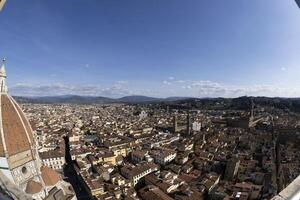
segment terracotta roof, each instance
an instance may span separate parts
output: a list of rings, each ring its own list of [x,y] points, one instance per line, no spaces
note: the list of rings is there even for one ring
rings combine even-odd
[[[3,132],[8,155],[11,156],[31,149],[29,140],[28,139],[26,131],[26,125],[28,122],[24,116],[24,114],[16,104],[17,103],[13,103],[12,97],[7,96],[9,95],[2,94],[1,97],[1,105]],[[1,142],[0,153],[3,148],[3,144]],[[28,136],[32,135],[32,132],[30,131]]]
[[[61,180],[61,179],[58,173],[56,172],[52,169],[46,166],[42,166],[41,168],[42,178],[46,186],[52,186],[54,185]]]
[[[39,154],[41,159],[43,160],[43,159],[58,158],[64,157],[64,153],[58,150],[51,150],[44,152],[40,152]]]
[[[161,190],[157,187],[152,185],[149,185],[139,190],[140,196],[141,194],[142,199],[147,200],[155,200],[153,199],[160,200],[170,200],[174,199],[172,198],[166,194]]]
[[[25,192],[28,194],[34,194],[39,193],[42,189],[42,184],[38,182],[36,182],[32,180],[31,180],[29,181],[28,181]]]
[[[126,165],[121,168],[121,172],[123,172],[129,175],[130,178],[134,178],[133,177],[141,174],[146,171],[151,169],[153,171],[158,169],[160,167],[154,163],[146,162],[148,163],[141,163],[138,165],[137,165],[134,167],[127,165]]]
[[[2,141],[2,136],[0,135],[1,136],[0,139],[0,157],[5,157],[5,153],[4,148]]]
[[[17,109],[19,114],[21,117],[25,127],[29,136],[31,143],[33,143],[34,139],[33,137],[32,130],[31,126],[29,122],[26,118],[24,113],[21,109],[19,105],[17,103],[12,97],[11,99]]]

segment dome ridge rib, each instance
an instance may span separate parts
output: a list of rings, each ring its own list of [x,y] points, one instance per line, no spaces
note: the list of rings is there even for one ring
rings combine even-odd
[[[31,145],[35,145],[34,142],[33,131],[30,124],[28,119],[27,117],[20,106],[15,100],[14,98],[10,96],[10,98],[17,110],[21,118],[21,120],[22,120],[27,134],[29,138],[29,140],[31,144]]]
[[[2,93],[1,98],[1,107],[2,111],[1,113],[3,128],[3,133],[5,137],[5,142],[7,146],[8,157],[25,151],[26,151],[30,150],[31,153],[31,149],[30,143],[26,134],[25,128],[23,124],[18,112],[14,106],[8,95]]]
[[[0,106],[0,132],[1,137],[0,144],[0,157],[6,157],[7,155],[7,149],[5,141],[5,137],[3,129],[2,116],[2,106]],[[0,95],[0,105],[2,104],[2,95]]]
[[[29,134],[24,122],[22,117],[21,116],[22,113],[19,113],[19,111],[16,106],[16,105],[12,99],[13,99],[11,96],[7,95],[13,106],[18,115],[19,118],[25,131],[27,138],[29,142],[30,146],[32,146],[32,142],[30,136],[29,138]],[[20,110],[21,112],[23,111],[21,110]]]

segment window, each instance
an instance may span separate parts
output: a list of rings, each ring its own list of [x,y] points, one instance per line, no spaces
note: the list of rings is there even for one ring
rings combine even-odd
[[[28,171],[26,167],[24,165],[21,170],[23,174],[27,174]]]

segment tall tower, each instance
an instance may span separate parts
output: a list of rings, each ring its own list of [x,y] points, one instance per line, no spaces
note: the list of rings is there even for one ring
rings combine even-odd
[[[239,168],[240,162],[240,160],[236,158],[231,158],[233,159],[228,160],[226,166],[224,177],[225,180],[232,181],[236,176]]]
[[[187,117],[186,121],[187,119],[187,125],[186,123],[187,127],[187,135],[190,135],[191,130],[190,129],[191,127],[190,114],[188,111]]]
[[[254,102],[252,97],[251,100],[251,114],[250,119],[253,120],[254,118]]]
[[[176,113],[173,117],[173,130],[175,134],[178,130],[178,124],[177,120],[177,116]]]
[[[251,99],[251,112],[249,120],[248,127],[250,128],[254,126],[255,126],[254,119],[254,102],[252,97]]]

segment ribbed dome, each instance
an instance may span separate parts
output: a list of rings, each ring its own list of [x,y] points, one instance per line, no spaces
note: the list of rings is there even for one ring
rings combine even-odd
[[[1,130],[0,151],[0,156],[3,157],[5,156],[5,149],[8,156],[11,156],[23,152],[30,150],[31,152],[31,144],[33,144],[33,137],[32,130],[29,123],[24,114],[19,106],[12,97],[6,94],[1,94],[0,101],[0,126]]]
[[[4,59],[2,65],[0,69],[0,157],[5,157],[9,158],[9,164],[11,168],[17,167],[33,159],[32,155],[32,151],[33,137],[32,130],[29,123],[21,109],[14,99],[7,94],[6,76],[5,63]],[[18,154],[20,156],[13,156]]]
[[[48,191],[45,187],[51,190],[58,182],[62,181],[60,175],[50,168],[43,166],[38,154],[38,151],[36,147],[31,126],[21,108],[18,104],[12,97],[8,95],[8,91],[6,83],[6,73],[4,63],[0,69],[0,156],[1,160],[0,165],[0,171],[23,191],[32,196],[48,195]]]

